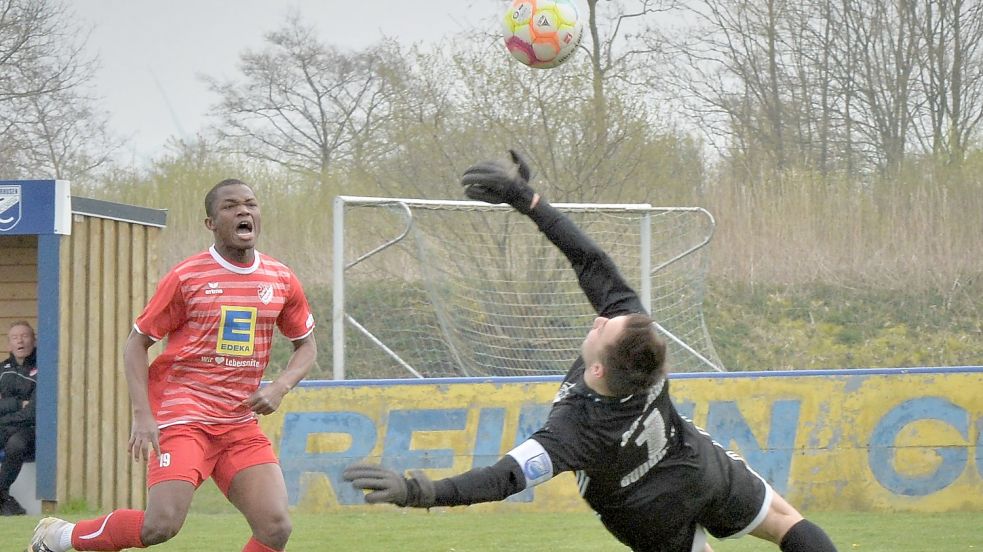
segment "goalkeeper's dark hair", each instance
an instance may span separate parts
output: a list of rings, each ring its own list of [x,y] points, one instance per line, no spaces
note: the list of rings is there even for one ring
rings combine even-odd
[[[206,216],[213,217],[215,213],[214,203],[216,201],[218,190],[224,187],[234,185],[240,185],[249,186],[248,184],[238,179],[231,178],[222,180],[210,189],[205,196],[204,201]]]
[[[617,396],[626,396],[642,392],[657,383],[664,374],[666,344],[657,334],[651,318],[644,314],[630,314],[622,331],[617,340],[602,351],[601,360],[606,370],[605,381],[610,391]]]

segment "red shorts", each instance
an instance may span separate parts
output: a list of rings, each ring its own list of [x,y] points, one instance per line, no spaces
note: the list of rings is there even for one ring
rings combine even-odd
[[[194,423],[169,426],[160,431],[159,441],[161,449],[160,458],[151,448],[147,478],[148,489],[159,482],[177,480],[191,482],[196,488],[211,476],[222,492],[227,495],[233,478],[238,472],[251,466],[278,462],[270,442],[260,429],[256,421],[240,424],[211,425]]]

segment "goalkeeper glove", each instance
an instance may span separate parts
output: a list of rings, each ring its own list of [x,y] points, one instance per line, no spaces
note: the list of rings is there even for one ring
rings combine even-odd
[[[345,480],[351,482],[356,489],[372,491],[365,495],[366,502],[371,504],[380,503],[390,503],[403,507],[431,508],[436,502],[434,482],[421,471],[412,471],[409,478],[377,465],[367,464],[353,464],[344,470],[343,476]]]
[[[507,203],[523,214],[528,214],[532,209],[535,193],[528,183],[531,176],[530,168],[524,157],[514,150],[509,150],[510,161],[498,160],[481,162],[470,167],[463,174],[461,182],[465,189],[465,194],[471,199],[494,204]]]

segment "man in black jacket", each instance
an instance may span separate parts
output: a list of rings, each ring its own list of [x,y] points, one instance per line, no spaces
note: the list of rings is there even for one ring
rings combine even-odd
[[[542,232],[569,260],[582,288],[598,315],[555,397],[546,424],[494,464],[433,482],[422,472],[413,472],[409,478],[377,465],[359,463],[345,470],[345,478],[366,493],[367,503],[385,502],[412,507],[452,506],[502,500],[515,493],[547,481],[562,472],[574,471],[581,494],[613,536],[636,552],[708,552],[707,533],[719,538],[734,538],[749,534],[775,543],[784,552],[836,552],[827,534],[800,514],[737,455],[720,447],[704,432],[677,412],[671,399],[665,364],[665,347],[643,305],[609,257],[568,218],[535,193],[528,185],[530,170],[519,155],[511,151],[511,160],[479,163],[466,171],[461,181],[469,198],[492,203],[507,203],[530,218]]]
[[[24,462],[35,453],[35,397],[37,372],[36,359],[36,338],[32,327],[26,320],[12,323],[8,332],[10,355],[0,366],[0,449],[4,453],[0,465],[0,516],[25,515],[25,510],[9,493],[9,489],[17,478]]]

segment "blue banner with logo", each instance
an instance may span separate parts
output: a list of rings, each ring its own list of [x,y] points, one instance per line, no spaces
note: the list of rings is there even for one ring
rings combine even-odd
[[[70,234],[71,222],[71,199],[69,182],[61,180],[28,180],[18,181],[0,180],[0,235],[23,235]]]

